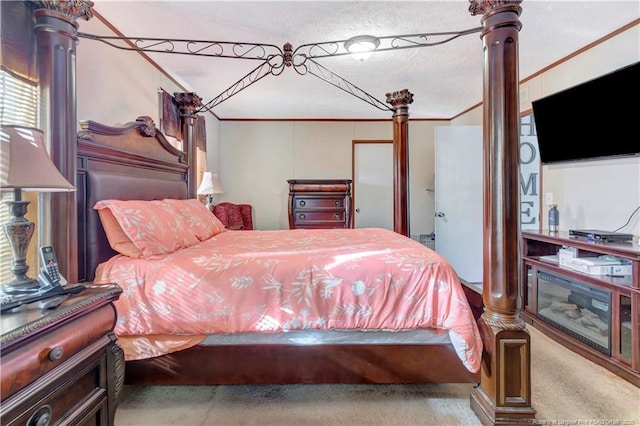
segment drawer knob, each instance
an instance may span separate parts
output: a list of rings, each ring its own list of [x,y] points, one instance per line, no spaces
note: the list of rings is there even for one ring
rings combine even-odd
[[[307,203],[303,200],[301,200],[299,204],[301,205],[299,206],[305,206],[306,204]]]
[[[334,213],[334,218],[337,219],[341,218],[340,217],[340,216],[337,212],[335,215]]]
[[[335,200],[334,203],[335,206],[339,206],[340,205],[340,201],[339,200]]]
[[[300,214],[299,217],[301,219],[305,219],[305,214]]]
[[[61,346],[57,346],[52,349],[51,350],[48,355],[49,360],[54,362],[59,360],[62,358],[64,351],[62,347]]]
[[[29,426],[49,426],[52,416],[52,411],[50,405],[45,405],[36,411],[29,419],[26,424]]]

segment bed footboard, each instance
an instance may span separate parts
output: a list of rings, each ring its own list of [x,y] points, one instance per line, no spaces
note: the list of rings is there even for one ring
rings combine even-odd
[[[432,383],[479,383],[480,375],[469,372],[463,365],[450,344],[435,345],[276,345],[198,346],[156,358],[126,362],[125,383],[139,385],[206,385],[229,384],[315,384],[342,383],[359,384]]]

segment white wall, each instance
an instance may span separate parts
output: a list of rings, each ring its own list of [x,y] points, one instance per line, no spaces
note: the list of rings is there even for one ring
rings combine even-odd
[[[393,136],[393,124],[390,120],[382,122],[308,121],[255,121],[251,122],[221,121],[220,126],[220,157],[219,172],[221,183],[225,190],[217,199],[223,201],[251,203],[254,207],[255,227],[259,229],[288,229],[288,179],[352,179],[352,140],[391,140]],[[434,196],[425,189],[432,184],[434,166],[433,153],[435,126],[449,124],[445,121],[409,121],[410,229],[412,236],[433,232],[434,227]]]
[[[612,231],[624,225],[636,208],[640,207],[640,158],[625,158],[541,166],[541,221],[543,230],[548,227],[547,208],[544,204],[545,194],[552,193],[560,211],[560,229],[580,228],[599,229]],[[640,24],[568,60],[521,84],[520,89],[520,113],[530,113],[532,101],[605,74],[640,60]],[[451,125],[482,124],[482,108],[478,107],[451,121]],[[636,213],[630,224],[620,231],[640,235],[640,213]],[[588,131],[588,126],[581,129],[579,123],[567,123],[576,126],[576,135],[583,131]],[[637,100],[631,100],[631,105],[637,104]],[[530,76],[520,76],[522,80]],[[625,99],[621,96],[621,102]]]
[[[181,87],[145,58],[136,52],[119,50],[97,41],[80,38],[77,48],[76,76],[77,88],[77,117],[78,121],[89,119],[106,125],[117,126],[133,121],[140,116],[150,116],[158,128],[160,125],[160,107],[158,91],[161,87],[169,93],[191,91],[189,87]],[[217,118],[209,113],[204,113],[207,125],[208,153],[208,166],[217,165],[218,137]],[[79,20],[80,32],[101,35],[116,35],[96,17],[87,21]]]
[[[553,198],[560,211],[560,229],[580,228],[599,229],[612,231],[624,225],[634,210],[640,206],[640,158],[626,158],[542,166],[542,198],[547,193],[553,193]],[[527,93],[528,99],[521,102],[521,108],[530,108],[530,102],[537,99],[605,74],[640,60],[640,24],[587,51],[580,54],[523,84],[521,90]],[[630,225],[621,230],[636,235],[640,235],[640,214],[636,213]],[[587,122],[582,129],[579,123],[567,123],[576,126],[577,137],[583,131],[589,132]],[[547,228],[547,214],[542,214],[543,228]],[[632,99],[629,106],[637,105],[637,99]],[[620,96],[620,101],[624,102],[624,96]]]

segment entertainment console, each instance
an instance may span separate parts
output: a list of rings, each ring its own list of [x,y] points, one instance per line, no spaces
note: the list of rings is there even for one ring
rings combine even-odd
[[[639,387],[640,383],[640,248],[631,242],[599,242],[573,237],[566,232],[530,231],[522,231],[522,276],[520,290],[523,307],[522,314],[525,320],[550,337],[566,347],[600,365]],[[631,271],[629,275],[614,276],[589,274],[561,265],[559,256],[568,253],[578,258],[593,257],[609,255],[630,263]]]

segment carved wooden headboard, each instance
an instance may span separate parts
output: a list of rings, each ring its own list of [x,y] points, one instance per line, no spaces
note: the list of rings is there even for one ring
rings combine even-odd
[[[156,127],[150,117],[140,117],[135,121],[115,128],[91,121],[84,121],[80,123],[82,129],[78,136],[77,154],[78,162],[78,273],[79,281],[91,281],[94,277],[95,269],[99,263],[106,261],[116,253],[109,245],[98,215],[93,207],[97,201],[105,199],[136,200],[149,200],[169,198],[188,199],[188,166],[183,152],[173,147]]]

